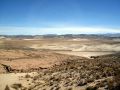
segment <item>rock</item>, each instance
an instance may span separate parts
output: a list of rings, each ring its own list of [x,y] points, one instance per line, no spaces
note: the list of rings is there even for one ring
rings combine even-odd
[[[17,90],[20,88],[22,88],[22,84],[18,83],[11,85],[11,87]]]
[[[104,89],[106,90],[107,89],[108,90],[108,85],[105,85]]]
[[[61,88],[57,85],[53,85],[50,89],[51,90],[59,90]]]
[[[80,79],[82,80],[78,81],[77,86],[83,86],[87,84],[87,83],[86,79]]]
[[[1,64],[4,68],[6,71],[7,72],[11,72],[12,68],[10,66],[3,64]]]

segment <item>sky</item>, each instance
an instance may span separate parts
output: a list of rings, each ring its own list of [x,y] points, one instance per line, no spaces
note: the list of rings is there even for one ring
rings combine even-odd
[[[6,34],[7,35],[27,35],[56,34],[81,34],[108,33],[120,33],[120,0],[0,0],[0,35]]]

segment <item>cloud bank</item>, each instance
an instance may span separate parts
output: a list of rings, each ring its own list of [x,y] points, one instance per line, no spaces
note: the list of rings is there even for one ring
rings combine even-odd
[[[0,34],[3,35],[1,34],[8,35],[35,35],[50,34],[97,34],[112,33],[120,33],[120,29],[109,28],[95,27],[75,27],[71,26],[67,27],[69,26],[65,27],[66,26],[62,27],[46,27],[48,28],[42,27],[43,28],[37,27],[38,28],[30,27],[0,27]]]

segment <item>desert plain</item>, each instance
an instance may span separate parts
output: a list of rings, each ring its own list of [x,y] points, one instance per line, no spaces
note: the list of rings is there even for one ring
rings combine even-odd
[[[46,38],[42,37],[38,38],[10,38],[6,37],[8,38],[1,38],[0,41],[0,90],[119,90],[120,86],[120,38],[68,38],[58,37]]]

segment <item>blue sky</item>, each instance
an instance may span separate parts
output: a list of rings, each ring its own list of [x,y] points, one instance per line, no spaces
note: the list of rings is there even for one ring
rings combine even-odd
[[[0,0],[0,34],[11,34],[9,35],[16,34],[34,34],[32,35],[41,34],[66,34],[71,33],[75,34],[86,33],[120,33],[120,0]]]

